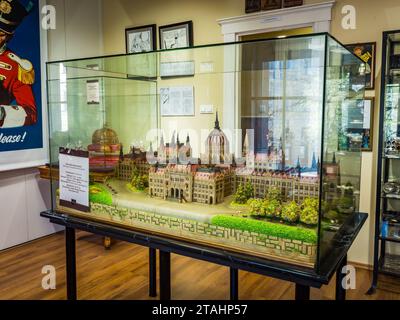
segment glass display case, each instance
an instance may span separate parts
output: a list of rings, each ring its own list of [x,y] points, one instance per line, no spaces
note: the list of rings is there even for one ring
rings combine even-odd
[[[212,45],[182,49],[54,62],[47,64],[51,161],[48,168],[52,180],[54,211],[160,235],[168,239],[177,239],[247,255],[277,260],[316,269],[329,254],[332,245],[341,241],[337,234],[352,214],[358,210],[360,184],[361,146],[353,143],[354,138],[349,130],[353,117],[363,116],[359,110],[365,87],[359,85],[360,60],[327,33],[303,36]],[[86,150],[89,154],[90,182],[89,190],[90,210],[86,213],[60,204],[57,184],[60,148]]]
[[[374,291],[376,287],[378,279],[378,273],[385,273],[394,276],[400,276],[400,256],[396,250],[396,243],[400,243],[400,172],[399,168],[400,154],[400,115],[399,111],[400,93],[400,31],[384,32],[383,41],[383,52],[381,94],[380,124],[377,183],[376,208],[375,242],[374,255],[374,274],[372,287],[370,293]]]

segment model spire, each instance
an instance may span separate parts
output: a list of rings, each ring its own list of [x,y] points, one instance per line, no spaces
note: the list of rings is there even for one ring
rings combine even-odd
[[[172,136],[171,143],[170,147],[173,147],[175,144],[175,137],[176,131],[174,131]]]
[[[124,157],[123,146],[121,143],[120,153],[119,157],[121,162],[124,161]]]
[[[313,152],[312,162],[311,169],[312,169],[314,170],[318,168],[317,166],[316,155],[315,157],[315,152]]]
[[[243,146],[243,157],[246,157],[249,153],[249,142],[248,133],[246,129],[246,133]]]
[[[300,179],[301,175],[301,168],[300,159],[298,156],[296,168],[298,171],[298,176]]]
[[[221,130],[220,127],[220,125],[218,116],[218,112],[217,110],[216,114],[215,129],[220,130]]]

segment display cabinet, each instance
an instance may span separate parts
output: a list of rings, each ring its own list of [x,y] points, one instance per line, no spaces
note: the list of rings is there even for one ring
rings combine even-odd
[[[400,92],[400,31],[393,31],[389,32],[384,32],[383,39],[381,98],[379,137],[378,170],[377,177],[376,212],[375,231],[374,262],[374,274],[370,293],[374,292],[378,283],[378,275],[382,273],[394,276],[400,276],[400,255],[396,254],[396,249],[397,245],[400,241],[400,173],[399,169],[400,159],[400,116],[399,112]]]
[[[360,60],[327,33],[286,38],[211,45],[182,49],[54,62],[47,63],[51,161],[47,169],[52,180],[54,211],[160,236],[166,239],[175,239],[254,257],[275,260],[317,270],[330,253],[332,247],[345,243],[346,222],[353,219],[359,205],[361,145],[353,143],[354,137],[349,130],[353,121],[362,121],[362,102],[365,87],[360,86]],[[90,180],[89,192],[90,208],[89,213],[73,209],[59,202],[58,181],[59,148],[87,150],[89,154]]]

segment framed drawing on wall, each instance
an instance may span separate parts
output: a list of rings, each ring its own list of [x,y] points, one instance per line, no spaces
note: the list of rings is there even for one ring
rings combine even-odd
[[[372,42],[368,43],[363,43],[349,44],[345,47],[356,55],[362,60],[369,65],[371,71],[367,71],[365,89],[369,90],[373,90],[375,86],[375,74],[376,52],[376,42]]]
[[[161,50],[166,49],[185,48],[193,46],[193,21],[187,21],[186,22],[178,23],[159,27],[159,34],[160,48]]]
[[[286,8],[298,6],[302,6],[303,4],[303,0],[283,0],[283,7]]]
[[[245,5],[245,12],[247,13],[251,13],[256,12],[261,10],[261,0],[246,0]]]
[[[160,88],[160,102],[161,116],[166,117],[195,116],[194,95],[194,86],[181,86],[179,87],[164,87]]]
[[[274,10],[283,8],[282,7],[282,0],[261,0],[261,10],[265,11],[270,10]]]
[[[151,51],[156,50],[156,25],[154,24],[152,25],[142,26],[130,28],[125,29],[126,47],[126,53],[132,53],[147,52]]]

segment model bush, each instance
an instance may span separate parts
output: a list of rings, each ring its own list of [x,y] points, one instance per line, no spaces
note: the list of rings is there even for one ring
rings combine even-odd
[[[319,208],[319,199],[317,198],[305,198],[303,201],[302,205],[301,207],[303,208],[310,207],[316,210],[320,209]]]
[[[318,224],[318,210],[317,210],[312,207],[304,207],[300,212],[300,221],[305,224],[310,225],[314,225]]]
[[[236,193],[235,193],[233,202],[239,204],[246,204],[249,199],[247,198],[245,194],[244,187],[242,184],[238,184],[240,185],[237,187]]]
[[[328,212],[324,214],[324,218],[331,220],[337,220],[339,217],[339,215],[337,211],[331,210],[329,211]]]
[[[281,216],[281,205],[279,201],[277,200],[265,200],[263,203],[263,211],[266,217],[273,218],[280,218]]]
[[[234,196],[234,198],[233,202],[237,204],[245,204],[251,199],[254,197],[254,189],[250,182],[247,182],[245,185],[241,184],[239,184],[239,185]]]
[[[352,184],[353,183],[347,182],[345,186],[344,195],[347,197],[353,197],[354,193],[354,188]]]
[[[292,240],[296,240],[314,244],[317,242],[317,234],[315,230],[311,229],[285,225],[283,224],[257,220],[233,216],[221,215],[216,215],[211,220],[211,224],[214,225],[227,228],[257,233],[265,235],[288,239]]]
[[[112,205],[112,196],[110,191],[104,186],[100,184],[96,183],[95,184],[91,184],[89,187],[89,198],[90,202],[102,204],[107,205]]]
[[[244,189],[245,196],[247,199],[248,200],[254,197],[254,189],[251,183],[249,182],[247,182]]]
[[[300,215],[300,222],[301,222],[308,225],[315,225],[318,223],[319,215],[319,200],[316,198],[305,198],[301,206]],[[328,203],[324,203],[321,205],[326,206],[327,204]]]
[[[282,219],[287,222],[291,223],[295,223],[299,221],[300,211],[299,207],[295,201],[293,201],[287,204],[282,207],[281,216]]]
[[[346,213],[350,211],[352,211],[353,207],[353,198],[351,197],[343,197],[338,200],[337,207],[340,212]]]
[[[132,175],[130,186],[137,190],[142,191],[144,191],[148,186],[149,185],[148,180],[148,176],[139,174],[138,170],[135,168]]]
[[[282,202],[282,193],[280,188],[272,187],[270,187],[267,192],[266,197],[266,199],[270,201],[274,200],[280,202]]]
[[[246,203],[248,203],[250,210],[250,214],[253,215],[259,216],[264,215],[263,206],[263,200],[259,199],[251,199]]]

